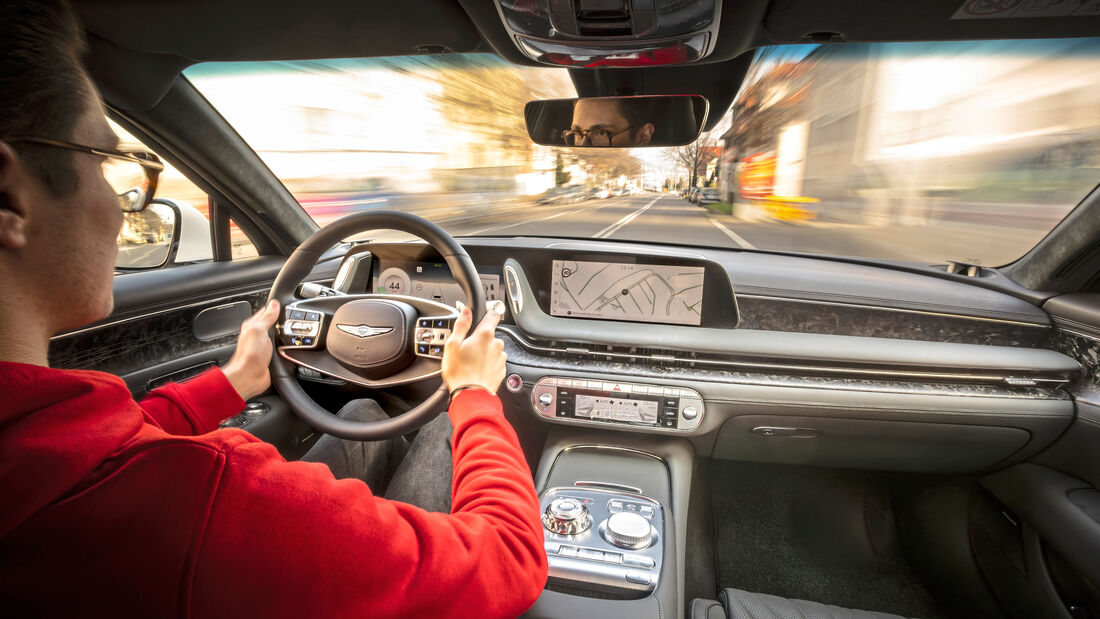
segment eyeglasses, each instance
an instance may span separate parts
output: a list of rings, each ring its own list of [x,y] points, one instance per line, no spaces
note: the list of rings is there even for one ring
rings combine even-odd
[[[581,145],[586,138],[591,146],[604,147],[611,146],[612,139],[635,128],[631,126],[620,131],[612,132],[603,128],[596,128],[588,130],[576,130],[568,129],[562,131],[562,138],[565,144],[571,146]]]
[[[112,150],[96,148],[78,144],[45,138],[18,136],[2,140],[9,143],[22,142],[52,146],[103,157],[102,168],[105,179],[118,196],[120,208],[125,212],[141,212],[151,203],[158,184],[159,174],[165,167],[154,153],[141,149]]]

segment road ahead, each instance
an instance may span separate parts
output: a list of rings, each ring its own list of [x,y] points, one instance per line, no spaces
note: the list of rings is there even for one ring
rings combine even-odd
[[[671,243],[679,245],[792,251],[935,263],[951,259],[962,260],[979,259],[983,265],[998,265],[1013,260],[1039,241],[1048,229],[1041,227],[1017,228],[944,220],[934,221],[921,225],[861,225],[822,221],[791,223],[771,221],[745,221],[726,215],[717,214],[670,194],[647,193],[633,196],[560,205],[536,205],[527,199],[486,197],[484,202],[466,200],[459,206],[409,195],[392,198],[377,207],[405,210],[433,220],[455,236],[553,236]],[[409,237],[388,231],[368,235],[376,241],[402,240]],[[317,219],[322,225],[337,216]]]
[[[443,213],[431,213],[431,209],[421,209],[412,204],[390,203],[387,208],[404,209],[430,218],[456,236],[551,236],[665,242],[726,247],[752,246],[708,214],[708,210],[667,194],[648,193],[627,197],[587,201],[563,205],[537,205],[523,200],[505,200],[484,208],[448,217]],[[394,233],[385,232],[370,235],[373,239],[382,241],[408,238]]]

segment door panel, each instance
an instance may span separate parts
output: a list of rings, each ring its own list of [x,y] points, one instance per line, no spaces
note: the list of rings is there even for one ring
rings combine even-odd
[[[84,328],[55,336],[50,343],[50,366],[62,369],[83,369],[103,371],[121,376],[138,400],[164,382],[180,382],[229,359],[234,352],[240,321],[263,306],[270,288],[284,261],[282,257],[263,257],[249,260],[204,263],[116,276],[114,281],[115,309],[109,318]],[[260,436],[282,448],[289,447],[297,433],[288,409],[280,403],[271,403],[263,421],[253,420]],[[340,257],[331,257],[320,263],[307,280],[327,284],[335,275]]]
[[[1100,445],[1100,294],[1079,293],[1056,297],[1043,305],[1057,329],[1051,347],[1078,360],[1088,373],[1071,391],[1075,402],[1075,419],[1060,438],[1030,461],[985,477],[981,482],[999,502],[1001,513],[988,520],[997,521],[1012,534],[1000,536],[1013,542],[1001,545],[1002,549],[1019,543],[1026,551],[1013,569],[977,544],[973,546],[986,577],[1011,616],[1026,616],[1038,606],[1046,617],[1100,618]],[[1024,605],[1011,598],[1027,593],[1031,610],[1019,615]]]

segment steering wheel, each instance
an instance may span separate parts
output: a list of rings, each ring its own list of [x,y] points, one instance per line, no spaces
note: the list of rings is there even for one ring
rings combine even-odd
[[[485,294],[473,262],[460,244],[440,227],[420,217],[397,211],[372,211],[345,216],[316,232],[296,249],[283,266],[272,287],[267,300],[277,299],[283,307],[280,321],[276,325],[276,345],[270,366],[272,384],[293,411],[317,430],[342,438],[363,441],[379,440],[410,433],[440,414],[448,396],[445,384],[412,410],[382,422],[359,422],[342,419],[316,403],[303,389],[294,375],[299,368],[308,375],[332,377],[365,387],[378,388],[428,380],[440,374],[443,342],[450,333],[458,313],[454,307],[416,297],[384,294],[360,294],[325,296],[298,301],[294,293],[325,251],[352,235],[378,229],[393,229],[420,237],[442,255],[473,313],[474,325],[478,324],[486,312]]]

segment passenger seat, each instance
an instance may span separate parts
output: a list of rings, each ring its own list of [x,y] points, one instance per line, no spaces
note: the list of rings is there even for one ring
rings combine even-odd
[[[720,595],[721,602],[698,599],[692,601],[690,619],[903,619],[896,615],[874,612],[846,609],[803,600],[792,600],[770,595],[751,593],[735,589],[725,589]]]

